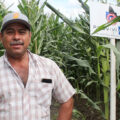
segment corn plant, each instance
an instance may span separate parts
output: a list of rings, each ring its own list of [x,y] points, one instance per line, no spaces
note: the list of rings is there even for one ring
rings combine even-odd
[[[27,15],[30,21],[31,26],[32,38],[31,37],[32,42],[31,40],[30,50],[37,54],[40,54],[42,47],[43,42],[45,33],[43,31],[46,27],[46,16],[43,14],[44,2],[40,8],[39,9],[40,0],[21,0],[20,2],[19,0],[19,4],[18,7],[22,13]]]
[[[80,19],[82,22],[76,27],[81,28],[83,29],[80,31],[74,28],[74,24],[72,23],[73,26],[70,25],[71,28],[75,30],[77,30],[77,32],[79,32],[83,39],[84,38],[85,38],[91,42],[92,44],[96,49],[94,50],[97,52],[93,54],[96,54],[97,62],[96,60],[97,64],[97,71],[95,76],[97,76],[95,81],[91,80],[93,81],[87,81],[86,86],[87,87],[88,87],[93,84],[96,84],[97,88],[96,86],[96,95],[97,101],[100,101],[101,100],[100,97],[102,93],[101,92],[101,86],[103,87],[103,91],[102,91],[104,95],[105,114],[105,119],[108,120],[109,118],[109,83],[110,79],[109,75],[110,77],[109,68],[110,70],[109,65],[109,51],[104,49],[103,51],[103,47],[99,47],[99,44],[106,44],[105,40],[106,41],[108,41],[107,39],[103,39],[101,43],[98,41],[98,37],[97,39],[95,37],[91,38],[89,34],[89,27],[87,31],[86,27],[89,26],[89,22],[86,22],[85,19],[83,20],[84,17],[80,17]],[[68,19],[58,11],[54,8],[48,3],[46,1],[46,5],[52,10],[65,22],[69,25],[70,21],[69,19]],[[88,6],[81,1],[83,0],[79,0],[79,1],[82,5],[82,6],[88,16],[89,11]],[[77,82],[77,88],[81,89],[80,88],[79,85],[78,87],[79,82]],[[100,57],[102,56],[106,56],[107,54],[107,57],[103,58]],[[78,59],[74,58],[75,61],[78,61]],[[89,47],[88,51],[90,50],[91,52],[91,48]],[[89,62],[93,63],[91,62],[94,62],[90,60]],[[83,36],[86,35],[87,35],[85,37]],[[79,65],[81,66],[80,63]],[[84,24],[83,22],[84,20]],[[96,41],[94,40],[96,39]],[[76,57],[78,57],[77,55]],[[86,58],[85,56],[84,58]],[[89,21],[89,18],[88,19]],[[88,35],[88,38],[87,38]],[[72,58],[73,60],[73,57]]]
[[[4,16],[7,14],[8,10],[8,8],[6,8],[3,1],[0,1],[0,27],[2,25],[3,17]],[[1,43],[0,44],[0,56],[3,55],[4,51],[4,49]]]

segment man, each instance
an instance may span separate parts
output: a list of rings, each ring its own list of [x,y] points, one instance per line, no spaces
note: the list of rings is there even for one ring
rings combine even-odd
[[[62,73],[60,69],[56,64],[56,63],[51,60],[34,54],[29,51],[28,49],[31,39],[30,25],[26,16],[20,13],[9,13],[4,17],[1,29],[1,31],[0,35],[1,41],[5,49],[6,50],[4,55],[0,58],[0,120],[50,120],[50,109],[52,94],[54,98],[55,98],[61,103],[60,106],[58,118],[57,120],[71,120],[73,104],[73,99],[72,97],[75,93],[75,91],[67,80],[63,73]]]

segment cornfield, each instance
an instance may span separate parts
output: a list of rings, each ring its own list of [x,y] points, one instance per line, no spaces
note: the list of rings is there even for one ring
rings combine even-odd
[[[29,19],[31,24],[32,40],[29,48],[32,52],[37,54],[43,56],[47,57],[55,61],[60,67],[77,92],[75,96],[75,106],[73,112],[73,116],[72,120],[109,120],[109,104],[110,98],[109,94],[110,90],[110,52],[109,48],[111,48],[108,38],[102,38],[94,37],[90,36],[89,8],[86,2],[81,1],[83,0],[78,0],[81,6],[84,10],[84,15],[79,15],[79,17],[74,20],[69,19],[57,10],[47,2],[45,2],[40,6],[40,0],[20,0],[18,7],[21,12],[27,15]],[[0,26],[4,15],[10,11],[4,6],[4,2],[0,2]],[[117,69],[118,72],[117,77],[117,93],[118,101],[120,96],[119,93],[120,84],[119,75],[119,66]],[[55,13],[48,16],[44,13],[44,9],[45,5]],[[4,54],[4,49],[0,43],[0,55]],[[79,105],[80,103],[86,110],[82,110]],[[120,119],[119,113],[117,113],[117,120]],[[87,109],[89,114],[86,113]],[[51,120],[56,119],[55,117]],[[117,64],[119,65],[119,61]]]

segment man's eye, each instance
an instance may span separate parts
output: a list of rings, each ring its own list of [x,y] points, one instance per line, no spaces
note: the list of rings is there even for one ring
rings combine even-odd
[[[14,32],[12,30],[8,30],[7,33],[9,34]]]
[[[20,34],[25,34],[27,32],[24,30],[19,31]]]

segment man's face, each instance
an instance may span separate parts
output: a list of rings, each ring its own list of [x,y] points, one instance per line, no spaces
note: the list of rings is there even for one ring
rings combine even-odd
[[[26,52],[31,40],[31,32],[23,25],[19,23],[12,23],[14,24],[9,24],[0,36],[1,38],[2,43],[4,47],[6,50],[8,56],[14,57],[18,57],[23,56]]]

